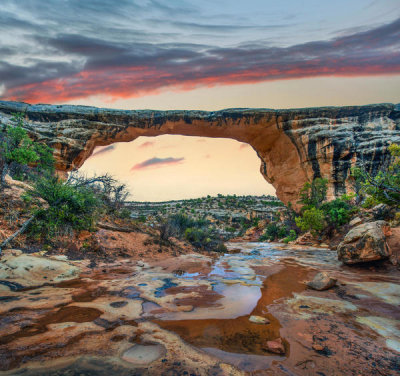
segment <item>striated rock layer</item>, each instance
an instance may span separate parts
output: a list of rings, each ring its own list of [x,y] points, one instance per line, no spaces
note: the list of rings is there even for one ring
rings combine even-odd
[[[261,173],[276,189],[277,196],[285,203],[291,202],[295,204],[298,199],[298,193],[305,182],[317,177],[324,177],[329,179],[329,198],[338,196],[351,189],[350,168],[357,163],[364,163],[371,172],[378,171],[390,158],[386,147],[392,142],[400,142],[400,105],[382,104],[346,107],[329,107],[279,110],[267,109],[230,109],[212,112],[202,111],[188,111],[118,110],[81,106],[59,105],[30,105],[25,103],[0,101],[0,122],[7,123],[12,113],[17,111],[24,112],[26,121],[25,125],[33,138],[44,141],[55,149],[57,168],[62,171],[78,169],[91,154],[96,146],[104,146],[116,142],[131,141],[140,136],[154,136],[166,134],[227,138],[231,138],[251,145],[261,159]]]

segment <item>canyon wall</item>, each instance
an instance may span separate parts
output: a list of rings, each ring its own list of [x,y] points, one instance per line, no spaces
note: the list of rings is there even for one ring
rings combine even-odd
[[[337,197],[351,189],[350,167],[361,162],[372,172],[378,171],[390,158],[386,147],[392,142],[400,143],[400,105],[384,104],[344,107],[330,107],[276,110],[270,109],[230,109],[210,112],[204,111],[184,111],[116,110],[82,106],[62,105],[30,105],[25,103],[0,101],[0,123],[7,124],[13,112],[23,112],[25,116],[25,126],[32,138],[44,142],[54,148],[57,170],[69,171],[79,168],[91,154],[96,146],[103,146],[118,142],[129,142],[140,136],[154,136],[168,134],[225,138],[231,138],[251,145],[261,160],[261,173],[276,189],[277,196],[285,203],[292,202],[296,207],[299,191],[305,182],[317,177],[326,177],[329,181],[329,198]],[[240,157],[232,155],[232,159]]]

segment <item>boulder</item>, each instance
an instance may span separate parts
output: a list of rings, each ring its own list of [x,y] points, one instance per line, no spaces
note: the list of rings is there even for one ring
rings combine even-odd
[[[368,223],[361,224],[351,229],[347,234],[342,242],[337,246],[338,259],[346,264],[353,264],[380,260],[388,258],[390,254],[382,227],[387,223],[384,221],[376,221]]]
[[[321,272],[316,275],[312,281],[307,282],[307,286],[312,289],[320,291],[326,290],[331,288],[335,286],[337,281],[336,279],[330,277],[330,275],[325,272]]]

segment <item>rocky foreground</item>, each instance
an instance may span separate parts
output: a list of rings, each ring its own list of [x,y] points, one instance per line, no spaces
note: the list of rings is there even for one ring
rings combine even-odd
[[[400,370],[400,275],[390,264],[344,267],[337,260],[336,252],[307,247],[259,243],[233,243],[227,246],[231,252],[218,256],[191,254],[146,261],[121,257],[112,262],[91,265],[89,260],[72,261],[63,256],[43,256],[39,253],[26,254],[18,250],[6,250],[0,262],[0,373],[6,375],[300,375],[397,375]]]

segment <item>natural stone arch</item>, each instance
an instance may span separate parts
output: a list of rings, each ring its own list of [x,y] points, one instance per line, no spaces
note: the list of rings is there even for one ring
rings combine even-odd
[[[292,202],[296,206],[299,192],[304,183],[316,177],[326,177],[329,182],[328,198],[341,195],[350,189],[350,167],[362,159],[369,170],[378,170],[388,158],[387,148],[390,142],[400,142],[400,107],[391,104],[345,107],[330,107],[282,110],[262,109],[231,109],[211,112],[203,111],[190,111],[116,110],[82,106],[58,105],[31,105],[19,102],[0,102],[0,122],[7,123],[12,112],[24,112],[26,121],[25,126],[33,137],[47,143],[55,149],[56,166],[58,170],[69,171],[79,168],[91,154],[96,146],[105,146],[117,142],[129,142],[140,136],[156,136],[166,134],[227,138],[231,138],[251,145],[261,160],[261,172],[265,179],[275,187],[277,195],[284,203]]]

